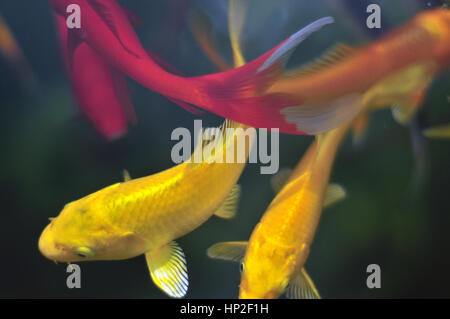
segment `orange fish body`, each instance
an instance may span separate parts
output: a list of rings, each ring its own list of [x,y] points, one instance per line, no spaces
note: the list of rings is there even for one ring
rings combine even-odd
[[[239,298],[246,299],[268,299],[277,298],[285,292],[291,298],[321,298],[304,268],[315,233],[324,207],[331,203],[333,196],[336,202],[338,199],[328,185],[332,166],[338,149],[352,123],[350,122],[338,128],[318,137],[317,141],[312,144],[290,176],[285,185],[268,207],[262,219],[256,226],[248,242],[231,242],[217,243],[208,249],[208,255],[213,258],[236,261],[242,261],[241,266],[242,275]]]
[[[272,202],[261,220],[255,228],[250,238],[243,263],[244,267],[240,289],[240,298],[276,298],[285,290],[290,280],[298,275],[304,265],[309,254],[309,249],[315,235],[323,207],[323,202],[328,184],[334,158],[338,148],[349,127],[347,124],[326,134],[319,145],[313,144],[293,173],[287,184]]]
[[[272,86],[269,91],[273,92],[294,93],[303,98],[306,105],[316,106],[325,103],[336,104],[349,102],[367,108],[380,108],[393,105],[401,106],[408,115],[404,117],[405,122],[417,106],[421,104],[426,89],[436,74],[441,71],[447,69],[450,63],[450,10],[440,8],[418,14],[411,20],[377,41],[362,48],[353,48],[343,45],[339,46],[319,62],[292,72]]]
[[[395,72],[405,67],[415,63],[432,60],[436,62],[437,69],[442,69],[448,67],[450,60],[450,11],[446,9],[438,9],[431,11],[423,12],[410,21],[379,40],[361,49],[348,49],[350,56],[320,72],[314,72],[308,76],[300,77],[296,81],[292,81],[288,78],[275,84],[270,91],[296,91],[306,99],[329,99],[352,92],[360,92],[365,91],[378,81]]]

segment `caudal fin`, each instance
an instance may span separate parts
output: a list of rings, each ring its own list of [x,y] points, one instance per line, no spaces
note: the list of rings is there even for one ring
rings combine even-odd
[[[323,27],[334,22],[333,17],[324,17],[313,22],[300,30],[276,47],[265,54],[241,67],[221,73],[198,77],[196,80],[204,83],[209,96],[218,99],[238,99],[255,96],[262,93],[267,90],[282,73],[289,57],[300,43],[313,33],[319,30]]]

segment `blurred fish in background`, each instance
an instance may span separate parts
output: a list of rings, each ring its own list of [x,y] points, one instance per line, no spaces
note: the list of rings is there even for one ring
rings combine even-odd
[[[371,29],[365,27],[366,9],[372,2],[367,0],[351,3],[348,1],[337,1],[327,0],[327,4],[341,16],[348,18],[345,20],[346,28],[357,31],[352,34],[358,42],[365,42],[373,40],[379,37],[384,31],[392,28],[391,21],[394,17],[384,14],[382,16],[382,27]],[[427,143],[422,132],[425,114],[422,110],[419,110],[411,119],[408,125],[410,130],[411,142],[413,153],[415,166],[412,172],[411,185],[411,195],[417,194],[423,186],[428,167],[427,150]],[[440,0],[427,1],[425,0],[416,0],[412,1],[408,1],[408,5],[402,7],[407,11],[412,13],[420,10],[431,9],[439,7],[446,6],[446,1]],[[361,117],[359,122],[355,123],[358,127],[357,138],[355,145],[360,147],[365,137],[364,132],[368,129],[369,121],[367,116],[365,120]]]
[[[0,11],[0,53],[3,57],[10,65],[21,84],[24,89],[28,91],[34,91],[37,87],[37,81],[35,76],[31,69],[29,64],[21,49],[19,45],[16,41],[13,34],[4,18]]]
[[[126,76],[107,62],[93,49],[90,46],[75,39],[73,32],[69,32],[66,23],[66,19],[60,16],[55,15],[56,22],[60,38],[62,51],[67,73],[71,83],[77,103],[81,110],[93,124],[96,129],[105,137],[109,140],[113,140],[121,137],[125,135],[128,129],[128,122],[136,124],[137,120],[129,90]]]

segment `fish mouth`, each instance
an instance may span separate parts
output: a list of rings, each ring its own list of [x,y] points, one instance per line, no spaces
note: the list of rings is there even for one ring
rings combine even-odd
[[[52,235],[50,231],[51,224],[49,224],[44,230],[39,239],[38,246],[39,250],[43,256],[50,260],[54,261],[55,263],[60,262],[65,262],[68,261],[63,258],[65,251],[68,252],[67,248],[55,242]]]

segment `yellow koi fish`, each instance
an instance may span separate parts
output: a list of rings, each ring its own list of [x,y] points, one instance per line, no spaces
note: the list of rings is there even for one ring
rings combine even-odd
[[[252,234],[249,242],[227,242],[214,245],[208,251],[209,257],[241,262],[242,277],[239,298],[276,298],[287,289],[288,296],[292,298],[321,298],[313,282],[303,267],[309,252],[309,247],[313,239],[323,206],[327,206],[340,200],[345,197],[345,191],[339,185],[327,185],[335,153],[351,124],[351,122],[320,137],[318,142],[313,143],[293,172],[289,170],[282,170],[271,179],[272,187],[279,193],[273,201]],[[243,24],[243,14],[247,11],[247,7],[240,1],[230,0],[229,16],[230,34],[235,63],[245,61],[242,53],[240,41]]]
[[[335,186],[327,188],[332,167],[337,150],[350,127],[351,122],[332,131],[318,136],[316,141],[312,144],[289,178],[286,184],[271,203],[263,217],[254,230],[248,242],[227,242],[215,244],[208,249],[208,255],[212,258],[241,262],[241,268],[242,276],[239,297],[249,299],[276,298],[285,292],[289,298],[321,298],[311,279],[303,268],[309,253],[309,249],[315,234],[324,204],[330,204],[342,198],[344,193],[340,187]]]
[[[272,186],[279,194],[272,202],[260,223],[256,227],[249,242],[227,242],[214,245],[208,251],[209,257],[241,262],[241,269],[243,273],[240,291],[240,298],[274,298],[280,296],[287,288],[288,296],[292,298],[306,297],[311,298],[320,298],[319,294],[312,281],[303,267],[309,252],[309,247],[313,239],[323,206],[327,206],[344,198],[346,192],[338,185],[331,185],[327,187],[330,173],[335,154],[344,136],[352,124],[348,123],[342,127],[319,137],[319,142],[313,143],[294,170],[282,170],[271,179]],[[245,61],[241,51],[240,38],[243,25],[242,20],[242,13],[247,10],[242,1],[230,0],[229,14],[230,36],[235,63],[241,63]],[[206,52],[214,52],[207,43],[201,42],[201,46],[208,45]],[[192,28],[196,32],[205,28]]]
[[[132,180],[127,175],[124,182],[112,185],[66,205],[62,211],[44,230],[39,240],[39,248],[42,254],[49,259],[59,262],[73,262],[99,260],[122,260],[145,254],[152,280],[159,288],[172,297],[181,297],[186,294],[188,286],[188,277],[184,253],[174,240],[191,232],[214,215],[225,218],[231,218],[235,212],[240,189],[236,183],[242,172],[254,139],[254,134],[248,134],[244,125],[226,121],[221,130],[215,133],[209,144],[198,145],[192,155],[191,160],[156,174]],[[245,159],[243,163],[236,161],[238,141],[243,136],[248,138],[245,148]],[[234,154],[235,163],[226,163],[227,155]],[[198,164],[193,161],[206,152],[207,156]],[[232,134],[228,134],[230,128],[235,129]]]

